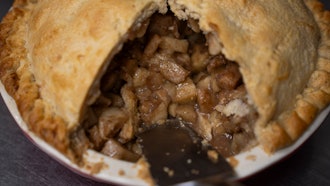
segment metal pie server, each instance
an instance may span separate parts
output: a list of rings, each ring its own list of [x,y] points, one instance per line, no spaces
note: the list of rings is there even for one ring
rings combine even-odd
[[[197,136],[195,132],[183,122],[177,119],[166,120],[165,124],[159,125],[156,124],[147,129],[143,132],[137,135],[139,144],[141,147],[144,155],[150,166],[150,171],[156,183],[161,186],[164,185],[173,185],[188,182],[201,183],[204,185],[208,184],[239,185],[226,182],[236,174],[225,158],[218,154],[208,146],[203,143],[201,138]]]

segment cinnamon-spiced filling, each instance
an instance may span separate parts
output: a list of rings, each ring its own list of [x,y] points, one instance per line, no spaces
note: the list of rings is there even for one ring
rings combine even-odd
[[[125,160],[134,161],[140,157],[141,151],[136,142],[135,134],[144,128],[156,123],[161,124],[170,118],[178,118],[190,123],[192,128],[221,154],[226,157],[234,155],[255,145],[254,124],[257,118],[257,113],[248,97],[237,62],[228,60],[221,52],[222,47],[216,36],[212,33],[203,34],[199,28],[196,20],[181,21],[171,14],[164,15],[154,14],[150,19],[142,23],[138,30],[133,31],[120,53],[114,57],[101,81],[101,90],[102,94],[88,110],[88,118],[83,125],[86,136],[94,149],[112,157]]]

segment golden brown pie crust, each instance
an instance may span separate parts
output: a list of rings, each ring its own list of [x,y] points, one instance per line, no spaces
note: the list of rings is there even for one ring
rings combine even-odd
[[[59,150],[73,159],[76,154],[72,152],[70,145],[70,133],[76,129],[83,112],[83,104],[99,94],[97,83],[90,87],[94,80],[98,79],[106,64],[107,59],[112,57],[120,49],[122,41],[128,37],[127,32],[132,26],[150,15],[157,10],[163,13],[167,11],[166,2],[150,0],[140,1],[118,1],[114,0],[105,2],[85,1],[39,1],[17,0],[9,12],[1,22],[1,54],[0,73],[1,80],[9,94],[15,99],[23,119],[28,125],[31,130]],[[75,24],[74,30],[66,30],[68,24]],[[63,12],[58,10],[66,10],[65,19],[61,19]],[[88,89],[92,89],[93,95],[88,95]],[[66,8],[57,7],[60,3]],[[50,13],[54,15],[49,17]]]
[[[255,130],[258,140],[267,152],[272,152],[291,143],[299,137],[305,130],[320,110],[329,104],[329,72],[325,67],[329,57],[329,12],[322,9],[322,5],[317,1],[297,1],[293,2],[283,1],[270,2],[256,1],[219,1],[215,3],[210,1],[169,0],[172,9],[176,15],[184,19],[190,16],[200,20],[200,26],[203,31],[214,32],[218,34],[219,40],[224,46],[223,52],[227,58],[238,63],[247,89],[254,102],[259,114],[259,118]],[[308,12],[307,6],[313,12]]]
[[[109,61],[120,48],[122,43],[129,37],[128,32],[144,19],[156,11],[166,12],[166,1],[156,0],[109,1],[105,3],[93,1],[78,2],[69,0],[51,1],[16,0],[12,8],[5,17],[0,25],[0,78],[7,91],[15,100],[23,119],[32,131],[72,159],[77,159],[70,146],[70,135],[79,125],[85,107],[98,93],[98,82]],[[223,47],[222,52],[229,59],[238,62],[248,91],[260,115],[255,130],[259,142],[268,153],[290,144],[298,138],[312,122],[319,112],[330,103],[330,12],[323,10],[322,4],[316,0],[295,1],[291,2],[281,0],[268,2],[258,1],[227,1],[175,0],[168,0],[170,8],[180,19],[197,18],[202,31],[216,33]],[[75,25],[74,30],[68,30],[67,24]]]
[[[259,135],[259,141],[267,152],[272,152],[293,142],[301,135],[312,122],[320,111],[328,105],[330,101],[330,59],[330,17],[330,11],[323,11],[323,5],[319,2],[315,0],[306,0],[305,2],[307,7],[311,10],[313,14],[320,31],[320,39],[317,51],[318,54],[316,62],[316,67],[308,81],[307,85],[302,92],[296,96],[294,106],[291,110],[284,111],[276,118],[272,121],[263,129],[259,129],[258,133]],[[278,134],[273,130],[279,130]]]

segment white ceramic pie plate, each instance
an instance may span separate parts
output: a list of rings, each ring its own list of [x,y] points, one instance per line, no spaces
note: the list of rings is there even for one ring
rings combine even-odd
[[[136,164],[118,160],[105,156],[93,150],[89,150],[85,153],[84,157],[89,163],[90,166],[80,167],[74,164],[62,154],[44,141],[28,130],[26,123],[22,119],[18,111],[14,100],[6,92],[2,83],[0,81],[0,92],[9,110],[19,126],[31,141],[42,150],[62,164],[77,173],[95,180],[109,183],[113,183],[127,185],[149,185],[140,175],[141,171],[143,170],[143,166]],[[267,154],[258,146],[248,151],[235,156],[234,159],[239,163],[234,168],[237,174],[236,179],[240,179],[245,178],[254,174],[277,162],[292,153],[306,141],[317,129],[322,123],[330,111],[330,106],[328,106],[316,119],[313,123],[307,130],[294,144],[271,155]],[[95,169],[100,170],[95,173]]]

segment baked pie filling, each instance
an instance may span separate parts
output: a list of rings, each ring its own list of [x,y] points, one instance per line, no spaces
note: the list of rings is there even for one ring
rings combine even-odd
[[[88,109],[86,118],[82,125],[88,139],[83,140],[79,139],[80,143],[89,141],[94,149],[115,158],[134,161],[139,158],[141,151],[136,143],[135,134],[153,124],[163,124],[168,118],[177,118],[189,123],[194,130],[220,153],[227,157],[238,153],[256,144],[254,132],[254,124],[258,115],[250,100],[244,85],[237,63],[226,59],[220,51],[221,47],[216,36],[211,33],[204,35],[200,30],[196,20],[181,21],[169,13],[165,15],[155,14],[149,19],[143,22],[138,30],[131,34],[120,52],[112,60],[105,74],[101,80],[101,94],[97,99]]]

